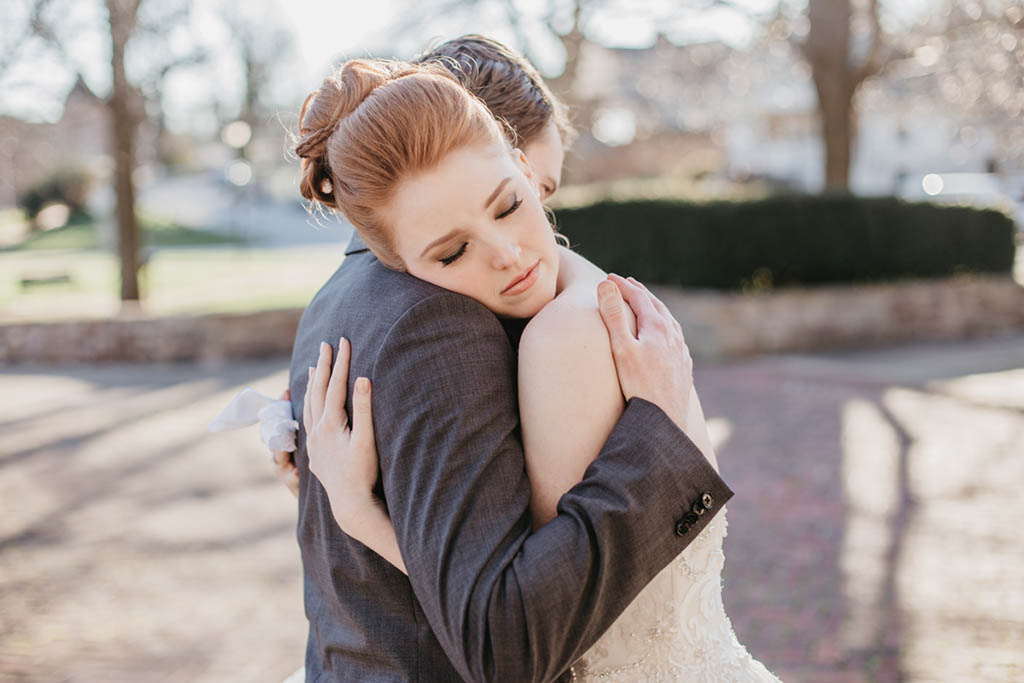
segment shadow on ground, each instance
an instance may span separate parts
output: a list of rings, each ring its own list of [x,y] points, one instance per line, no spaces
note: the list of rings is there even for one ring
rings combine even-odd
[[[1024,470],[1024,337],[946,345],[924,345],[860,353],[768,357],[697,369],[696,381],[725,478],[737,493],[730,505],[724,599],[741,642],[786,681],[1004,681],[1024,678],[1024,589],[1019,580],[1024,550],[1017,523],[1024,515],[1017,489]],[[205,423],[244,385],[275,395],[286,384],[286,358],[221,366],[170,365],[8,369],[0,379],[0,390],[8,398],[0,424],[0,588],[0,677],[5,680],[278,681],[302,663],[305,635],[293,499],[276,482],[255,431],[208,435]]]

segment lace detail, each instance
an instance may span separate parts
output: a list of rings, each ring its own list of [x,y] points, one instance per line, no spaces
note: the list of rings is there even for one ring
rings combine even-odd
[[[752,682],[775,682],[779,681],[738,642],[722,601],[721,573],[724,565],[723,540],[727,533],[726,510],[722,510],[681,554],[649,583],[601,638],[571,667],[572,680],[578,682],[603,681],[624,683],[682,681],[697,683]]]

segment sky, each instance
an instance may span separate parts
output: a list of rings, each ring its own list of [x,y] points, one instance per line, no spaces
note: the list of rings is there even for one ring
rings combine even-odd
[[[315,0],[304,2],[283,3],[282,7],[298,37],[305,64],[311,69],[322,68],[341,52],[372,48],[386,41],[387,29],[407,11],[411,3],[398,0],[379,0],[373,3]],[[627,47],[643,47],[653,43],[656,33],[655,23],[651,19],[679,4],[678,0],[635,0],[629,3],[628,11],[611,11],[596,15],[594,23],[589,26],[592,36],[604,44]],[[437,19],[425,23],[421,39],[423,44],[471,32],[482,33],[513,43],[518,42],[501,15],[475,12],[473,18],[448,21]],[[738,45],[749,39],[752,26],[738,13],[723,8],[705,14],[688,26],[690,40],[714,37]],[[551,3],[547,0],[523,0],[518,5],[523,8],[523,24],[537,23]],[[758,11],[774,6],[774,0],[742,0],[742,4]],[[555,53],[541,56],[538,61],[550,60],[549,69],[559,69],[561,57]],[[544,40],[537,40],[537,49],[544,51]],[[544,32],[541,28],[534,33],[540,39]]]
[[[410,57],[430,43],[471,32],[484,33],[521,48],[504,15],[494,11],[461,12],[458,16],[428,18],[423,21],[423,30],[397,46],[389,29],[420,4],[410,0],[268,0],[264,2],[232,3],[237,12],[262,7],[262,22],[269,16],[279,16],[280,26],[294,33],[296,52],[288,80],[302,93],[315,88],[339,56],[367,55]],[[19,65],[0,75],[0,114],[10,114],[33,120],[55,120],[60,114],[64,96],[74,80],[54,52],[36,41],[21,46]],[[101,0],[76,0],[63,7],[58,28],[67,57],[81,67],[86,84],[101,96],[110,88],[108,57],[110,48],[100,30],[106,18]],[[628,11],[610,11],[596,16],[589,33],[601,42],[612,45],[641,47],[654,42],[656,20],[678,3],[668,0],[631,0]],[[184,124],[208,98],[212,86],[227,100],[236,94],[241,73],[219,58],[217,63],[171,79],[170,87],[171,124]],[[565,60],[560,46],[540,22],[552,0],[520,0],[524,30],[531,38],[528,49],[543,73],[558,74]],[[688,35],[672,35],[676,41],[717,38],[739,45],[749,37],[750,27],[737,12],[711,11],[687,23]],[[193,0],[192,30],[205,45],[215,50],[228,39],[217,11],[230,0]],[[5,15],[0,21],[0,51],[5,51],[24,24],[32,0],[5,0]],[[189,39],[172,35],[157,49],[188,48],[179,44]],[[771,5],[775,0],[741,0],[757,10]],[[159,0],[144,0],[143,9],[155,3]],[[563,0],[553,0],[557,6],[569,7]],[[393,55],[380,55],[381,51],[393,51]],[[293,94],[281,93],[284,100]],[[569,17],[563,10],[562,21]]]
[[[199,68],[179,70],[166,85],[169,126],[182,132],[199,132],[210,128],[240,99],[242,78],[241,67],[228,46],[230,37],[218,13],[226,7],[265,23],[271,17],[277,27],[293,33],[295,53],[281,63],[277,90],[271,94],[276,103],[298,102],[318,84],[340,58],[366,55],[410,57],[429,45],[466,33],[485,33],[522,50],[534,60],[543,75],[557,75],[565,64],[561,45],[542,23],[549,6],[560,7],[555,21],[567,29],[569,0],[517,0],[519,19],[530,44],[524,46],[509,27],[501,3],[483,3],[483,9],[424,18],[421,29],[397,42],[392,29],[396,22],[410,20],[409,12],[431,0],[262,0],[240,3],[235,0],[194,0],[190,30],[171,31],[128,53],[138,73],[148,54],[183,53],[198,39],[214,57]],[[671,22],[664,17],[686,3],[679,0],[609,0],[587,25],[588,37],[610,46],[643,47],[651,45],[660,29],[675,43],[722,40],[740,48],[753,36],[754,26],[743,13],[720,7]],[[64,98],[74,79],[49,48],[30,43],[23,47],[19,66],[0,75],[0,112],[32,120],[56,120],[60,115]],[[106,20],[101,0],[68,0],[58,25],[68,57],[82,67],[85,83],[102,97],[110,88],[109,47],[100,29]],[[5,14],[0,20],[0,55],[11,43],[11,37],[23,24],[31,0],[5,0]],[[754,12],[770,11],[778,0],[733,0]],[[905,11],[936,0],[901,0],[895,5]],[[168,5],[160,0],[144,0],[142,9],[157,12]],[[214,96],[221,101],[219,113],[208,105]]]

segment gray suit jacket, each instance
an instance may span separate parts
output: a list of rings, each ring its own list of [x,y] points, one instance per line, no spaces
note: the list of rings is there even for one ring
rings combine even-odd
[[[293,350],[290,384],[294,414],[301,415],[308,366],[315,365],[321,340],[335,347],[343,334],[353,343],[348,395],[357,376],[372,378],[375,431],[381,463],[381,485],[409,574],[408,578],[336,526],[324,488],[308,471],[304,429],[300,430],[295,458],[300,474],[298,538],[303,561],[305,606],[309,624],[306,664],[309,681],[546,681],[558,678],[599,637],[644,586],[696,536],[732,494],[690,440],[653,403],[633,399],[599,455],[578,484],[561,498],[556,519],[531,535],[529,496],[517,415],[515,349],[499,319],[475,301],[382,266],[356,236],[340,268],[313,299],[302,318]]]

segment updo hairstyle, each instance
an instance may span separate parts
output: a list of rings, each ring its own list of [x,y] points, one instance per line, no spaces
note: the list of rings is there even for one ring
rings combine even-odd
[[[404,271],[404,265],[395,252],[391,226],[386,225],[381,212],[393,196],[397,184],[408,175],[433,168],[451,151],[477,145],[499,144],[509,147],[504,133],[486,106],[453,79],[452,73],[434,61],[415,65],[397,61],[368,59],[347,61],[306,98],[299,115],[299,141],[294,151],[302,159],[300,193],[314,204],[338,210],[357,228],[366,243],[385,267]]]

